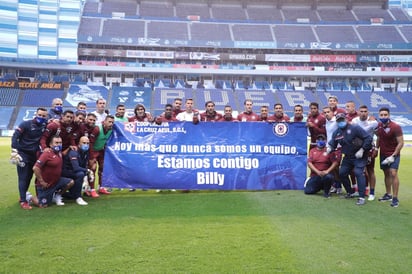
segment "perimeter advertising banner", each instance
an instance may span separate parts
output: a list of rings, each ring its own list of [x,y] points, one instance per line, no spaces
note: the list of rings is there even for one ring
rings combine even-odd
[[[103,176],[103,185],[107,187],[124,188],[171,189],[208,189],[231,190],[259,190],[302,189],[306,177],[307,141],[307,131],[304,123],[229,122],[202,122],[196,125],[190,122],[175,122],[158,125],[146,122],[121,123],[116,122],[113,129],[113,133],[107,143]]]

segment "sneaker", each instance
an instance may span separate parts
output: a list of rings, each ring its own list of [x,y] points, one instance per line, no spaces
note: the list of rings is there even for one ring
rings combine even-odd
[[[324,193],[323,196],[325,198],[330,198],[331,197],[329,193]]]
[[[89,204],[80,197],[76,199],[76,203],[79,205],[84,206]]]
[[[99,196],[99,195],[93,188],[90,192],[90,197],[94,198],[98,198]]]
[[[85,190],[84,192],[84,196],[85,195],[89,197],[92,197],[92,192],[89,190]]]
[[[20,204],[21,208],[26,210],[30,210],[32,209],[32,205],[31,207],[30,204],[26,201],[22,202],[20,202]]]
[[[340,195],[341,193],[342,195],[342,188],[336,188],[336,194]]]
[[[358,198],[357,203],[356,201],[356,205],[365,205],[366,201],[365,203],[365,198]]]
[[[392,195],[391,195],[387,193],[385,193],[380,199],[379,197],[379,201],[385,202],[386,201],[392,201]]]
[[[374,201],[375,199],[375,195],[371,194],[370,194],[368,198],[368,201]]]
[[[398,207],[399,205],[399,201],[395,196],[392,200],[391,205],[390,203],[391,207]]]
[[[354,197],[359,197],[359,193],[360,192],[356,191],[351,195]]]
[[[99,189],[99,194],[103,194],[108,195],[112,193],[110,192],[104,188],[102,187],[100,188]]]
[[[130,190],[129,188],[129,192],[133,192],[137,190],[135,188],[131,188]]]
[[[163,191],[161,189],[157,189],[156,192],[157,193],[159,193]]]
[[[57,206],[63,206],[65,205],[63,201],[63,199],[61,195],[62,194],[56,193],[55,193],[53,197],[53,202],[56,203]]]
[[[332,187],[330,188],[329,193],[336,193],[337,191],[337,190],[334,186],[330,186]]]

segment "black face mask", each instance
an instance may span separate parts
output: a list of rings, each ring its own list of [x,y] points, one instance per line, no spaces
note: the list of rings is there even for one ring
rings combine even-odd
[[[166,112],[165,114],[165,118],[170,119],[172,117],[172,113]]]

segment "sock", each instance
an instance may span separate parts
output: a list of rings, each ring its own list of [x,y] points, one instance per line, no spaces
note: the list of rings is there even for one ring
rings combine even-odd
[[[370,195],[374,195],[375,194],[374,191],[375,189],[374,188],[370,188]]]

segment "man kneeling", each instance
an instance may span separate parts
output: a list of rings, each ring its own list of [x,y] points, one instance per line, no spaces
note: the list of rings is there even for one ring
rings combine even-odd
[[[340,160],[335,152],[328,154],[326,150],[326,139],[325,135],[321,134],[316,137],[316,147],[312,148],[309,152],[308,162],[308,166],[311,171],[310,176],[307,180],[304,187],[304,194],[314,194],[318,192],[323,189],[325,198],[329,198],[329,191],[334,180],[334,176],[333,171],[339,164]]]

